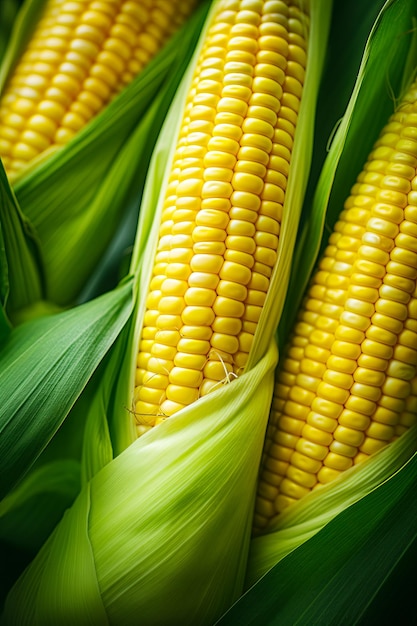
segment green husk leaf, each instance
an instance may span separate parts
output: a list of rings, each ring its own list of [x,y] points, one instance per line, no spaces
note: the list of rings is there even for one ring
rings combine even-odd
[[[114,455],[113,444],[110,435],[108,420],[114,389],[114,383],[122,374],[120,367],[127,349],[126,342],[131,322],[128,322],[116,341],[103,366],[99,382],[95,389],[93,397],[85,415],[85,427],[84,444],[82,450],[82,480],[86,483],[105,465],[113,460]]]
[[[108,623],[94,616],[97,598],[93,582],[97,579],[109,623],[138,624],[169,624],[210,624],[240,593],[244,573],[256,477],[268,409],[271,397],[276,351],[273,343],[267,354],[253,370],[228,386],[201,399],[199,411],[190,406],[137,440],[91,479],[81,493],[79,498],[9,595],[3,624],[78,624],[80,612],[91,617],[80,623],[97,624]],[[93,551],[94,569],[85,580],[85,591],[82,600],[77,597],[81,571],[68,555],[83,554],[88,543]],[[78,536],[72,537],[73,528],[88,527],[88,537],[79,542]],[[87,507],[87,493],[91,499]]]
[[[382,590],[390,591],[391,580],[409,550],[415,553],[417,503],[414,496],[417,473],[417,457],[416,452],[417,428],[409,432],[369,460],[368,467],[373,469],[375,476],[365,497],[358,497],[355,481],[364,482],[362,468],[357,468],[344,481],[344,487],[357,497],[352,503],[343,507],[338,515],[329,516],[327,506],[332,499],[336,505],[337,495],[326,489],[324,508],[320,497],[313,499],[299,511],[291,514],[293,526],[288,518],[281,522],[280,538],[276,538],[281,544],[281,559],[264,577],[260,579],[217,624],[225,626],[238,623],[244,626],[255,624],[359,624],[388,622],[398,618],[398,603],[384,608],[383,614],[374,599],[381,599]],[[414,607],[408,599],[408,614],[401,608],[401,618],[405,622],[414,615]],[[320,520],[321,531],[313,534],[310,529]],[[407,584],[407,578],[402,577],[402,585]]]
[[[66,509],[72,504],[80,490],[80,463],[73,460],[64,459],[47,463],[43,467],[33,469],[16,488],[9,493],[0,503],[0,549],[2,556],[0,568],[0,607],[4,602],[5,596],[18,577],[34,557],[63,515]]]
[[[8,318],[6,311],[6,304],[9,291],[9,285],[8,272],[7,259],[4,238],[0,221],[0,345],[6,338],[10,332],[12,327],[10,320]]]
[[[366,497],[397,472],[409,461],[417,447],[417,429],[414,427],[389,446],[375,454],[363,464],[349,469],[335,481],[326,485],[319,491],[312,492],[277,517],[270,533],[253,538],[247,576],[247,586],[253,584],[278,562],[308,539],[316,534],[328,523],[346,508]]]
[[[415,47],[416,32],[413,25],[415,5],[412,1],[388,0],[378,14],[370,32],[361,61],[354,56],[357,61],[358,73],[347,107],[340,121],[336,120],[336,129],[316,187],[313,199],[305,208],[301,229],[297,240],[291,272],[291,278],[280,333],[284,341],[292,326],[304,292],[318,256],[322,250],[355,180],[382,127],[394,109],[404,83],[410,80],[410,53]],[[357,22],[349,34],[354,37]],[[344,76],[343,66],[339,68],[339,75]],[[342,23],[346,31],[346,22]],[[417,60],[414,56],[414,68]]]
[[[194,43],[207,10],[208,1],[204,1],[184,27],[178,31],[145,68],[102,112],[93,119],[64,148],[43,153],[15,182],[14,188],[20,207],[36,228],[42,247],[46,279],[46,298],[61,305],[72,303],[89,280],[93,271],[97,267],[116,231],[129,210],[137,214],[144,179],[153,146],[166,111],[194,47]]]
[[[102,359],[113,343],[125,324],[131,312],[133,299],[132,280],[127,280],[119,288],[75,309],[23,324],[12,331],[0,354],[0,370],[2,374],[2,387],[3,401],[0,407],[0,471],[2,478],[0,489],[1,496],[6,494],[35,461],[59,427]]]
[[[1,279],[0,292],[2,296],[1,303],[4,311],[11,310],[12,312],[24,308],[43,297],[42,264],[40,256],[39,243],[29,221],[21,212],[12,189],[9,184],[3,166],[0,160],[0,225],[2,236],[3,249],[0,258],[1,266],[0,275]]]
[[[370,0],[366,3],[359,0],[353,0],[348,3],[334,3],[328,41],[325,65],[318,100],[315,138],[312,164],[310,178],[303,212],[308,219],[311,208],[312,198],[322,168],[334,135],[343,116],[352,93],[352,89],[356,81],[367,40],[376,19],[386,0]]]
[[[4,547],[4,552],[7,563],[13,562],[13,569],[4,567],[4,573],[0,578],[0,614],[6,594],[34,557],[45,539],[49,536],[64,512],[72,503],[85,481],[86,468],[94,473],[113,458],[111,442],[104,438],[107,427],[105,422],[95,422],[95,429],[91,429],[89,415],[96,409],[102,410],[96,401],[97,388],[105,392],[101,373],[108,371],[107,362],[113,350],[114,344],[91,377],[55,434],[18,484],[3,500],[14,502],[14,493],[26,492],[25,485],[34,485],[33,476],[37,479],[31,498],[25,504],[4,519],[10,532]],[[33,549],[28,549],[24,524],[25,511],[29,522],[35,526],[35,536],[32,541]],[[83,440],[88,441],[95,465],[87,465],[83,455]],[[74,474],[72,479],[66,468],[73,468]],[[17,522],[14,529],[12,524],[15,517]],[[97,425],[104,431],[97,433]],[[50,482],[52,487],[56,487],[55,492],[50,490]],[[0,518],[0,539],[2,525]]]

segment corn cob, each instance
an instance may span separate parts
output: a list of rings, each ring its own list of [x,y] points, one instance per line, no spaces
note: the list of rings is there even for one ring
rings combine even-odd
[[[266,528],[272,519],[284,509],[314,489],[333,480],[348,468],[363,461],[398,437],[417,421],[417,155],[417,82],[414,82],[382,131],[353,187],[341,213],[304,299],[284,357],[277,370],[276,383],[259,484],[255,521],[257,530]]]
[[[276,260],[284,198],[304,79],[309,18],[301,3],[290,0],[220,0],[204,40],[188,95],[162,211],[159,238],[147,300],[137,362],[135,389],[135,411],[139,434],[237,376],[244,370]]]
[[[0,102],[0,153],[9,176],[12,181],[23,167],[38,155],[51,147],[64,145],[146,66],[166,41],[185,20],[195,5],[197,0],[47,0],[41,17],[27,46],[6,86]]]

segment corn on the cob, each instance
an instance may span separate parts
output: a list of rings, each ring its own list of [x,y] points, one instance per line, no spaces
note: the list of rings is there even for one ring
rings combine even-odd
[[[135,393],[135,412],[140,433],[222,384],[230,381],[244,370],[276,260],[284,197],[304,79],[309,18],[301,3],[291,0],[220,0],[204,40],[189,92],[163,207],[158,243],[138,354]]]
[[[344,206],[305,297],[284,357],[279,365],[259,485],[255,521],[255,528],[264,529],[273,517],[313,489],[334,479],[343,471],[360,462],[395,439],[417,421],[417,151],[417,83],[415,81],[382,131]]]
[[[48,148],[65,144],[124,87],[142,70],[173,33],[185,20],[195,5],[197,0],[47,0],[43,13],[26,48],[6,86],[0,102],[0,153],[9,176],[13,180],[22,167]]]

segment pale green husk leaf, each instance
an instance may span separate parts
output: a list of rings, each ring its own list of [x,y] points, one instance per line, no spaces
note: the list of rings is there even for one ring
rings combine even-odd
[[[88,533],[88,513],[90,505],[89,487],[81,492],[73,505],[64,516],[62,521],[40,552],[37,557],[19,580],[14,588],[5,613],[0,620],[2,624],[15,623],[48,626],[59,624],[63,626],[77,625],[84,626],[95,624],[102,626],[109,624],[101,599],[95,568],[95,561]],[[19,595],[20,588],[27,586],[31,599],[36,599],[36,603],[26,602],[26,598],[17,606],[13,608],[13,595]],[[46,567],[50,575],[50,580],[45,584],[43,572]],[[77,571],[75,578],[71,576],[70,571]]]
[[[103,602],[109,623],[132,624],[209,624],[240,594],[245,567],[257,470],[272,389],[276,350],[273,343],[267,354],[251,372],[224,388],[201,400],[198,411],[190,407],[137,440],[91,479],[44,547],[9,595],[3,620],[4,624],[107,624],[99,607]]]
[[[353,467],[342,474],[337,480],[324,486],[320,490],[312,492],[277,517],[270,533],[253,539],[247,574],[247,586],[252,585],[277,563],[291,552],[317,533],[334,518],[348,507],[364,498],[395,474],[406,464],[417,450],[417,427],[412,428],[395,442],[371,457],[364,464]],[[338,548],[334,546],[336,553]]]

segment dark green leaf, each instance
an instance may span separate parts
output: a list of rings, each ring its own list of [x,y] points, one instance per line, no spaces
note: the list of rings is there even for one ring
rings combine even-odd
[[[30,467],[48,443],[63,421],[95,370],[115,340],[129,317],[133,306],[132,285],[131,279],[117,289],[86,304],[66,312],[28,322],[13,330],[0,355],[0,369],[2,377],[2,402],[0,408],[0,495],[7,493]]]
[[[8,36],[4,43],[4,56],[1,60],[0,71],[0,93],[2,92],[5,82],[15,63],[23,51],[32,32],[37,22],[46,0],[1,0],[1,10],[4,11],[4,16],[0,15],[1,28],[6,30]]]
[[[334,1],[333,6],[333,13],[327,49],[326,63],[318,101],[314,154],[310,179],[310,188],[307,195],[306,211],[318,178],[329,147],[329,142],[339,121],[344,114],[359,70],[367,39],[377,17],[386,0],[369,0],[365,2],[357,0],[347,3]]]
[[[15,18],[17,12],[19,8],[20,2],[19,0],[2,0],[0,7],[0,61],[3,57],[4,53],[7,46],[8,42]]]
[[[30,551],[33,555],[37,552],[61,517],[65,509],[71,505],[80,488],[80,464],[75,461],[66,459],[56,461],[45,465],[29,473],[18,487],[0,502],[0,541]]]
[[[21,212],[13,192],[8,182],[4,168],[0,160],[0,227],[1,231],[0,270],[0,285],[1,305],[12,314],[20,309],[24,308],[41,299],[43,295],[42,276],[42,266],[38,242],[30,223]]]
[[[409,554],[415,554],[415,544],[417,537],[417,502],[415,495],[417,476],[417,454],[406,465],[386,482],[355,504],[345,510],[313,537],[281,561],[244,595],[218,622],[219,626],[235,625],[244,626],[258,625],[269,626],[296,625],[303,626],[323,625],[395,623],[398,618],[404,624],[410,623],[415,608],[409,601],[408,608],[412,612],[407,615],[396,601],[390,606],[384,603],[387,612],[381,615],[379,603],[386,590],[390,594],[390,584],[395,579],[397,586],[409,585]],[[366,616],[377,617],[386,621],[366,621]]]
[[[8,335],[11,329],[11,325],[6,312],[6,305],[9,288],[8,270],[5,244],[0,220],[0,345]]]

